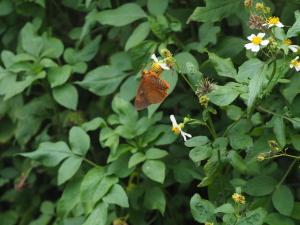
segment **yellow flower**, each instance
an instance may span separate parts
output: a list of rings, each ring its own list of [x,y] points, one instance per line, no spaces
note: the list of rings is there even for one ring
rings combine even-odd
[[[297,72],[300,71],[300,65],[299,56],[297,56],[297,57],[292,60],[291,60],[290,64],[290,68],[295,68],[295,69]]]
[[[263,25],[266,26],[269,28],[270,28],[274,26],[281,28],[285,26],[280,22],[280,21],[279,17],[278,17],[272,16],[274,17],[270,17],[267,19],[267,23]]]
[[[232,196],[232,198],[234,201],[235,202],[238,204],[245,204],[246,203],[245,198],[243,195],[236,193],[235,192]]]

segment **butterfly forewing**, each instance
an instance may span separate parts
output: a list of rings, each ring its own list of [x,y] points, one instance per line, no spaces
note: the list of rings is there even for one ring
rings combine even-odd
[[[162,102],[166,97],[167,95],[167,91],[169,88],[169,84],[165,81],[160,78],[159,75],[150,71],[151,72],[146,72],[144,73],[140,84],[138,89],[137,94],[135,101],[135,106],[137,110],[141,110],[147,107],[151,104],[154,104]]]

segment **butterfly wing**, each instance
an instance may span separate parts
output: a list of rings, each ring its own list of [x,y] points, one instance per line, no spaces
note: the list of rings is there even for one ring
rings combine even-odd
[[[145,74],[144,74],[137,92],[137,95],[135,101],[135,106],[137,110],[141,110],[147,107],[151,104],[154,104],[162,102],[166,97],[167,95],[167,91],[169,88],[169,84],[165,81],[159,78],[159,75],[151,73],[147,73]]]

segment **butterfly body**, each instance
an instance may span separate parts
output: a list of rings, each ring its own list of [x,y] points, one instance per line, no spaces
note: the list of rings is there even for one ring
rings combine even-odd
[[[164,80],[160,78],[160,73],[158,73],[152,70],[146,71],[148,70],[144,70],[140,84],[138,88],[137,93],[135,100],[135,107],[137,110],[141,110],[147,107],[152,104],[156,104],[161,102],[168,96],[167,91],[170,87],[168,83]]]

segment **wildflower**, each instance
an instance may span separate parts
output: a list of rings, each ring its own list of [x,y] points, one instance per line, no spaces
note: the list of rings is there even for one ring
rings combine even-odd
[[[280,22],[280,21],[279,17],[276,17],[272,16],[274,17],[270,17],[267,19],[267,23],[263,24],[263,25],[268,27],[269,28],[273,27],[274,26],[281,28],[285,26]]]
[[[288,46],[288,47],[291,51],[295,53],[298,52],[299,46],[297,45],[293,45],[291,40],[289,39],[285,39],[283,42],[284,45]]]
[[[265,22],[264,18],[261,16],[253,14],[251,14],[249,18],[248,24],[249,24],[250,29],[256,29],[261,30],[263,29],[263,25]]]
[[[258,154],[256,158],[258,162],[259,161],[262,161],[266,159],[265,154],[263,153],[259,153],[261,154]]]
[[[265,33],[259,33],[256,35],[252,34],[246,38],[252,42],[247,44],[246,43],[245,48],[254,52],[258,52],[260,50],[260,46],[265,46],[269,44],[269,40],[263,40],[263,38],[265,35]]]
[[[299,56],[298,56],[290,62],[290,68],[295,68],[295,69],[297,72],[300,71],[300,61],[298,60],[299,58]]]
[[[152,69],[157,72],[162,72],[164,70],[170,70],[170,67],[162,60],[158,60],[158,59],[155,54],[152,54],[151,59],[155,62],[152,65]]]
[[[233,199],[235,203],[240,204],[245,204],[246,203],[245,198],[243,195],[236,193],[235,192],[232,196],[232,200]]]
[[[208,99],[207,95],[204,95],[199,98],[200,105],[205,107],[206,108],[207,108],[209,101],[209,97]]]
[[[190,138],[192,137],[192,135],[187,133],[182,130],[184,126],[184,124],[182,123],[178,124],[176,120],[174,115],[170,115],[170,119],[172,123],[172,130],[175,134],[179,135],[180,133],[183,138],[185,142],[187,139],[187,137]]]

